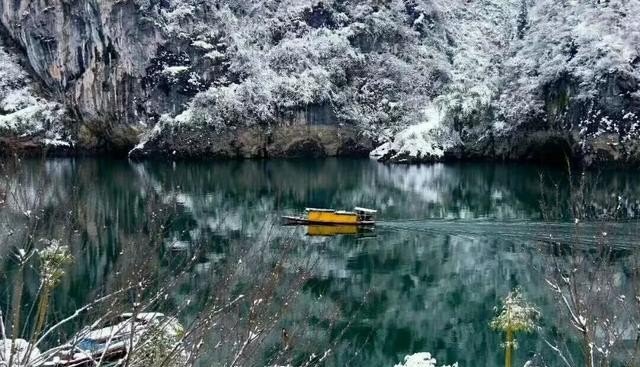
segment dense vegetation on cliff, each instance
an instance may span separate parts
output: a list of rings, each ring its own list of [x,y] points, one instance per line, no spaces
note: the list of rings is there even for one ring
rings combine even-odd
[[[355,151],[362,152],[389,141],[379,154],[396,159],[430,160],[450,156],[528,158],[553,140],[554,148],[573,155],[593,154],[592,160],[637,161],[640,64],[640,6],[636,1],[548,0],[330,0],[234,1],[202,0],[175,1],[131,0],[126,2],[77,0],[69,4],[56,1],[46,9],[37,3],[1,2],[2,23],[9,36],[21,44],[35,74],[49,90],[53,100],[66,104],[73,122],[66,128],[75,145],[91,149],[106,145],[128,148],[142,140],[136,151],[157,153],[188,150],[190,156],[214,152],[212,147],[236,139],[221,155],[274,155],[261,147],[284,127],[315,126],[342,137],[347,129],[350,143],[359,149],[323,149],[337,138],[318,138],[308,130],[290,130],[284,139],[299,142],[287,152],[312,148],[326,154]],[[259,131],[259,136],[236,138],[245,130]],[[68,38],[63,24],[73,24],[75,33]]]
[[[163,14],[167,30],[185,33],[185,23],[191,31],[188,36],[196,46],[208,51],[205,57],[213,57],[223,71],[210,87],[195,96],[183,113],[163,120],[163,126],[190,125],[224,128],[230,125],[257,125],[271,126],[285,123],[342,124],[356,127],[359,133],[380,141],[388,140],[404,128],[429,121],[435,100],[447,109],[469,115],[488,104],[496,92],[499,69],[498,59],[515,31],[517,1],[486,0],[469,3],[465,1],[394,1],[379,2],[357,1],[290,1],[274,2],[248,1],[219,5],[215,11],[201,11],[193,4],[179,2],[164,13],[155,6],[155,14]],[[189,73],[191,65],[169,65],[170,72]],[[216,29],[212,30],[203,24],[216,24]]]

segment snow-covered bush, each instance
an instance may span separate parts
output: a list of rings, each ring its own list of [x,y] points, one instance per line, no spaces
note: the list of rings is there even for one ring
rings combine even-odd
[[[41,261],[40,268],[40,275],[42,279],[43,286],[47,288],[52,288],[58,285],[58,284],[65,273],[65,267],[73,261],[73,257],[69,252],[68,246],[62,245],[56,240],[50,240],[45,248],[38,252]]]
[[[505,296],[501,308],[496,308],[498,315],[491,321],[491,327],[498,331],[505,332],[509,331],[513,333],[524,332],[530,332],[534,329],[536,320],[539,316],[539,311],[533,306],[528,303],[520,291],[517,289]]]

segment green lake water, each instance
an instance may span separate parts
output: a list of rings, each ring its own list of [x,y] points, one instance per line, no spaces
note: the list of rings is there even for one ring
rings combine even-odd
[[[277,328],[286,327],[294,335],[301,349],[320,352],[331,346],[325,366],[393,366],[409,354],[429,351],[441,362],[458,362],[460,366],[499,366],[503,362],[502,337],[488,327],[496,306],[511,289],[518,287],[542,312],[541,326],[546,332],[571,340],[571,333],[560,318],[545,280],[545,262],[550,257],[539,240],[551,233],[560,240],[573,238],[573,223],[568,221],[551,226],[544,224],[540,211],[541,172],[549,179],[542,186],[558,191],[553,200],[566,200],[567,183],[562,170],[520,165],[470,164],[403,166],[389,166],[366,160],[306,160],[199,162],[136,162],[96,159],[62,159],[43,162],[27,161],[15,178],[31,191],[42,193],[38,204],[45,214],[68,205],[77,215],[69,229],[58,228],[66,220],[64,214],[51,215],[38,235],[55,238],[62,230],[72,230],[74,262],[54,298],[53,317],[59,318],[91,300],[92,294],[118,281],[118,272],[135,262],[123,250],[140,240],[140,224],[147,219],[149,197],[172,198],[176,214],[158,247],[133,252],[149,259],[155,271],[169,281],[182,262],[197,244],[198,250],[188,278],[171,296],[175,308],[189,301],[184,318],[197,313],[198,299],[215,287],[214,273],[237,245],[286,238],[295,238],[294,259],[312,259],[311,273]],[[622,202],[613,209],[624,222],[614,224],[611,233],[623,249],[637,246],[635,218],[640,197],[640,173],[629,171],[590,173],[588,180],[593,183],[591,210],[596,214],[612,201]],[[282,227],[278,217],[309,207],[352,209],[355,205],[379,209],[379,223],[373,235],[322,237],[307,236],[305,227]],[[6,208],[1,211],[8,224],[1,226],[0,271],[10,275],[11,227],[18,228],[25,214]],[[520,337],[515,366],[520,366],[536,353],[548,358],[554,357],[536,333]],[[0,277],[0,304],[4,309],[9,301],[11,276]],[[27,274],[27,299],[34,294],[37,284],[33,271]],[[600,231],[600,226],[585,227],[584,245],[587,249],[593,242],[589,230]],[[214,365],[218,351],[211,347],[202,365]],[[278,247],[272,247],[262,258],[279,257]]]

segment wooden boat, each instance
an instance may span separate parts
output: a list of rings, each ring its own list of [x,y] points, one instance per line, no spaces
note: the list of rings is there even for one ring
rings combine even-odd
[[[93,329],[86,329],[76,334],[68,343],[45,352],[39,357],[42,361],[33,366],[38,367],[97,367],[97,361],[103,361],[105,365],[111,365],[126,357],[132,343],[134,347],[142,340],[149,338],[149,334],[154,328],[169,336],[177,335],[182,328],[177,320],[160,313],[139,313],[135,315],[126,313],[108,321],[99,328]]]
[[[340,211],[329,209],[306,208],[303,216],[284,216],[282,217],[286,224],[293,225],[339,225],[362,226],[371,226],[375,225],[375,215],[378,211],[370,209],[357,207],[352,211]]]

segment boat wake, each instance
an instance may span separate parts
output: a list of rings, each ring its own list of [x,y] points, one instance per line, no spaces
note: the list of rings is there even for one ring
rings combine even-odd
[[[428,220],[413,220],[379,221],[377,227],[379,232],[390,231],[407,231],[424,232],[436,235],[445,235],[472,239],[481,238],[492,238],[517,242],[531,242],[531,241],[577,245],[591,247],[603,244],[612,245],[618,248],[631,248],[640,245],[640,222],[636,221],[618,222],[609,222],[600,221],[572,223],[568,222],[516,221],[505,221],[490,219],[430,219]]]

